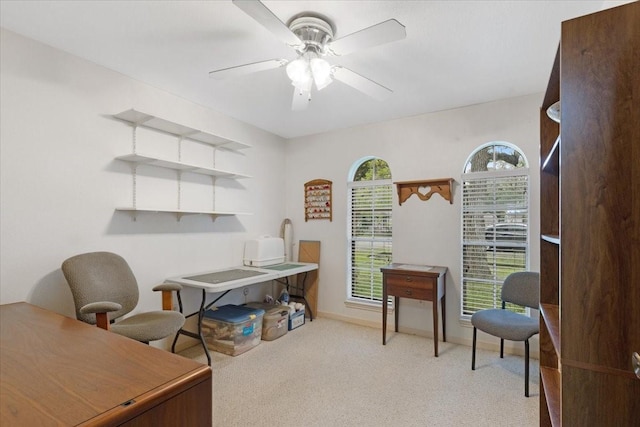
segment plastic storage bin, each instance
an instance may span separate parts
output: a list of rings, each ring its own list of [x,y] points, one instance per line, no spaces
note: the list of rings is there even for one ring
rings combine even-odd
[[[265,311],[262,324],[262,340],[270,341],[279,338],[288,332],[289,307],[284,306],[258,302],[253,302],[245,304],[247,307],[258,308]]]
[[[261,340],[264,310],[245,306],[229,305],[225,305],[205,311],[202,323],[202,333],[208,348],[229,355],[235,356],[243,353],[258,345]]]

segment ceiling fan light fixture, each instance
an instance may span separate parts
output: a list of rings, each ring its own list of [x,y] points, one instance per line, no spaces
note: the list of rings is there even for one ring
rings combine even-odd
[[[325,60],[321,58],[312,58],[310,61],[310,67],[317,90],[320,90],[332,83],[331,68],[330,64]]]
[[[292,109],[299,110],[305,109],[311,96],[312,87],[314,83],[318,91],[332,83],[334,79],[376,99],[382,99],[392,93],[391,90],[359,74],[337,64],[331,65],[323,58],[328,55],[342,56],[360,50],[400,40],[406,37],[406,27],[394,19],[389,19],[334,40],[335,26],[328,18],[314,12],[304,12],[295,16],[286,24],[259,0],[232,0],[235,5],[297,52],[298,58],[291,61],[283,59],[275,59],[216,70],[209,73],[210,77],[220,78],[251,73],[285,66],[287,74],[295,88]]]
[[[301,57],[297,59],[290,62],[286,67],[286,71],[288,76],[291,80],[293,85],[299,89],[306,89],[309,85],[312,80],[311,71],[309,63],[305,58]]]
[[[311,88],[313,83],[313,80],[310,75],[307,80],[296,81],[292,81],[292,85],[298,90],[301,92],[311,92]]]
[[[317,90],[321,90],[332,82],[332,74],[331,66],[327,61],[322,58],[316,57],[310,58],[301,56],[297,59],[292,61],[287,64],[286,69],[287,74],[291,81],[293,86],[301,90],[310,91],[312,82],[315,82]]]

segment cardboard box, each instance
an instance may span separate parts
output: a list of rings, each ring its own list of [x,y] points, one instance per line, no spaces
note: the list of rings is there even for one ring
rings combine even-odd
[[[305,324],[305,310],[304,308],[296,312],[290,312],[289,316],[288,329],[291,330],[295,329]]]

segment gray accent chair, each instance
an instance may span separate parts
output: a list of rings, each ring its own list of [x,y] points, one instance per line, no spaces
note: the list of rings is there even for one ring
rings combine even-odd
[[[176,333],[183,325],[185,321],[183,314],[171,309],[172,292],[181,290],[181,285],[162,284],[155,287],[153,291],[163,291],[163,310],[137,314],[122,318],[136,307],[139,297],[138,285],[135,276],[126,261],[119,255],[107,252],[93,252],[78,255],[65,260],[62,265],[62,271],[70,287],[74,301],[77,319],[144,343],[165,338]]]
[[[511,303],[539,310],[539,272],[517,272],[509,275],[504,281],[501,293],[502,309],[492,309],[480,310],[472,315],[471,320],[473,327],[472,364],[472,370],[475,370],[476,346],[477,329],[500,338],[500,357],[503,358],[504,350],[504,340],[517,341],[524,341],[525,347],[525,396],[529,398],[529,338],[539,333],[539,319],[516,313],[505,308],[505,303]]]

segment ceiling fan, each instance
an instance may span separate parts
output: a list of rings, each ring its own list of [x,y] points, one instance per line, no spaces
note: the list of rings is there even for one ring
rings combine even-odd
[[[209,73],[211,78],[222,79],[286,66],[286,72],[294,87],[292,110],[304,110],[311,99],[311,92],[313,85],[320,90],[331,84],[334,79],[346,84],[365,94],[377,99],[383,99],[390,94],[391,90],[353,71],[339,65],[332,65],[324,58],[328,56],[340,56],[371,47],[403,39],[406,37],[405,27],[395,19],[391,19],[334,40],[334,27],[328,19],[318,14],[306,12],[296,16],[286,25],[259,0],[231,0],[235,5],[295,50],[299,56],[291,61],[284,59],[273,59],[216,70]]]

